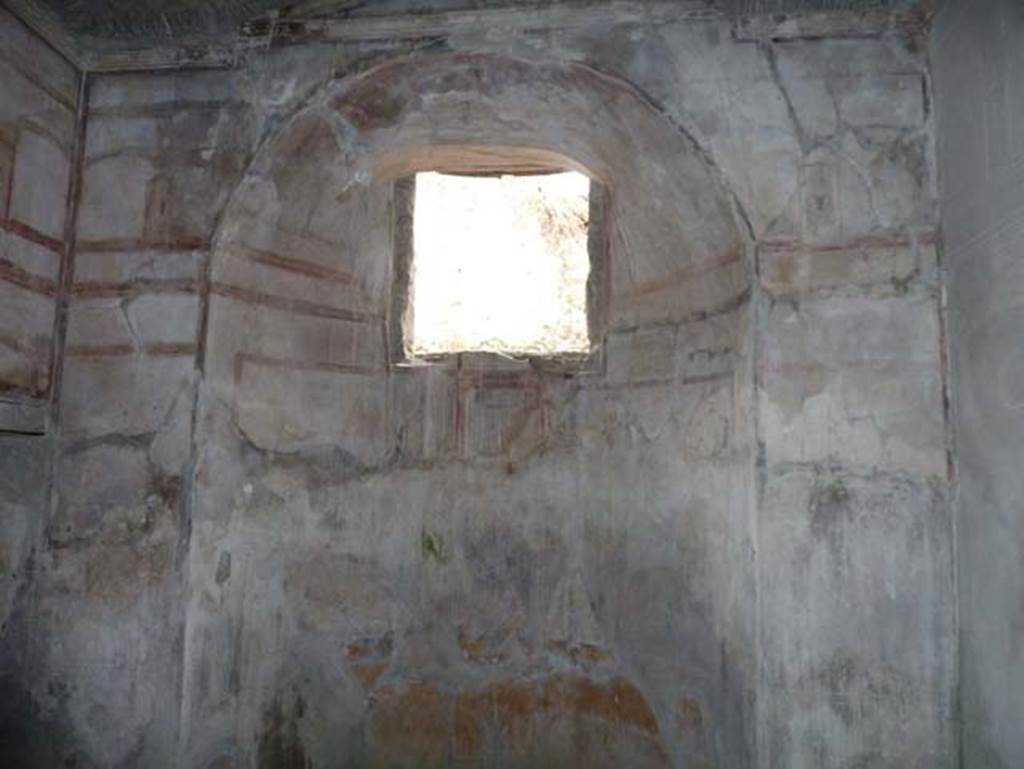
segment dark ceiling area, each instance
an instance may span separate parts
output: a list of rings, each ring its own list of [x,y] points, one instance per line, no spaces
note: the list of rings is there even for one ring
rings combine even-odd
[[[106,0],[32,0],[50,10],[67,33],[75,37],[114,42],[207,39],[233,35],[244,22],[272,14],[288,17],[305,18],[324,16],[342,17],[463,10],[495,7],[569,5],[579,0],[290,0]],[[804,11],[900,9],[914,6],[917,0],[706,0],[707,7],[731,15],[762,13],[784,13]]]
[[[119,39],[160,38],[230,33],[243,20],[265,13],[282,4],[279,0],[218,0],[214,2],[202,2],[198,0],[39,0],[56,14],[67,31],[73,35]]]

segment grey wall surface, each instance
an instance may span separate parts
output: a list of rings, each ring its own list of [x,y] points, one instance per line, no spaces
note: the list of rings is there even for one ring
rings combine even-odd
[[[953,582],[939,285],[936,267],[936,199],[926,72],[920,59],[871,42],[783,44],[765,48],[792,134],[757,130],[752,146],[771,139],[796,143],[795,196],[758,238],[759,291],[754,295],[759,459],[757,479],[757,575],[760,661],[758,762],[764,767],[946,767],[954,765],[951,722],[954,648]],[[773,101],[755,102],[759,114]],[[755,200],[767,199],[758,185]]]
[[[52,473],[52,436],[46,434],[50,419],[50,396],[53,384],[53,348],[59,277],[66,252],[65,216],[75,132],[79,77],[75,69],[4,10],[0,8],[0,704],[0,764],[25,766],[31,761],[22,748],[45,739],[43,731],[34,727],[44,722],[23,665],[32,642],[31,631],[35,577],[49,566],[45,538]]]
[[[78,75],[73,67],[0,7],[0,213],[0,399],[46,398],[51,387],[51,350],[58,279],[65,248],[65,220],[72,148],[75,136]],[[0,402],[0,428],[5,422]]]
[[[963,767],[973,769],[1004,769],[1024,764],[1024,542],[1024,479],[1020,462],[1024,440],[1024,181],[1024,6],[1014,0],[946,3],[936,20],[931,43],[938,119],[937,144],[942,173],[943,240],[948,274],[950,342],[955,386],[955,418],[959,484],[955,508],[959,578],[960,674]]]
[[[953,766],[954,608],[941,320],[935,249],[938,223],[928,73],[921,48],[897,38],[738,43],[724,20],[614,26],[580,23],[504,37],[466,30],[424,48],[392,43],[284,47],[251,54],[233,71],[96,76],[91,87],[46,571],[35,578],[21,663],[19,730],[37,756],[99,766],[415,766],[942,767]],[[609,293],[605,334],[594,362],[580,373],[473,354],[414,369],[391,366],[387,348],[393,177],[428,165],[436,145],[530,147],[569,157],[609,188]]]
[[[41,438],[25,435],[45,431],[56,296],[56,287],[63,251],[65,201],[77,94],[77,76],[73,69],[0,8],[0,38],[5,42],[0,53],[0,436],[5,440],[2,505],[4,526],[0,532],[0,626],[6,625],[19,586],[23,584],[24,558],[45,507],[47,467],[46,453],[38,454]]]

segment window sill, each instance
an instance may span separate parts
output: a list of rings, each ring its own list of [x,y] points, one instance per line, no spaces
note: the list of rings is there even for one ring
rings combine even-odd
[[[393,363],[393,368],[401,370],[411,370],[429,368],[449,368],[462,371],[475,371],[518,372],[531,370],[542,373],[570,376],[600,373],[602,369],[600,352],[596,350],[589,353],[566,353],[540,354],[522,353],[518,354],[476,351],[441,353],[404,358]]]

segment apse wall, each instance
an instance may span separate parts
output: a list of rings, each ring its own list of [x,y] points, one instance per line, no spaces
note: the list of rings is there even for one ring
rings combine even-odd
[[[435,42],[296,46],[252,53],[232,71],[93,76],[61,401],[57,487],[42,572],[28,605],[37,642],[19,658],[30,699],[66,741],[45,748],[96,765],[273,766],[951,766],[953,619],[942,327],[935,258],[935,185],[927,70],[920,50],[898,38],[761,43],[737,41],[725,21],[592,24],[506,36],[464,31]],[[501,158],[541,149],[592,175],[608,189],[609,296],[601,349],[583,368],[468,354],[426,366],[396,367],[387,348],[395,177],[430,165],[441,145],[448,160],[498,148]]]
[[[262,732],[320,764],[340,754],[374,765],[662,765],[690,758],[748,761],[753,667],[749,543],[751,440],[743,434],[749,389],[739,360],[748,287],[746,252],[731,199],[691,139],[628,84],[577,63],[541,63],[505,56],[476,54],[402,58],[324,87],[261,148],[222,218],[211,267],[190,580],[211,587],[189,610],[185,699],[189,748],[200,763],[223,754],[261,756],[245,735]],[[556,153],[606,185],[610,275],[603,343],[593,362],[556,364],[468,354],[431,364],[395,366],[387,348],[395,177],[435,163],[441,145],[450,171],[464,153],[477,162],[488,146],[515,162],[517,148]],[[294,650],[255,659],[256,648]],[[713,540],[715,552],[684,541]]]

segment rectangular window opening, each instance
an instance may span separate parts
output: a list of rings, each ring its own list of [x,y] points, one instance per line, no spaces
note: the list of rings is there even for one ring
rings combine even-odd
[[[406,221],[399,220],[399,230],[405,230],[398,269],[395,302],[400,319],[396,342],[407,358],[425,358],[470,351],[537,356],[584,355],[592,350],[588,322],[590,259],[591,180],[585,175],[569,171],[536,175],[467,176],[433,172],[418,173],[407,189]]]

